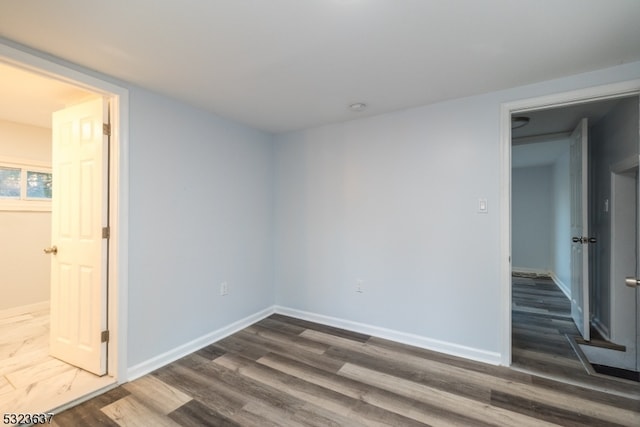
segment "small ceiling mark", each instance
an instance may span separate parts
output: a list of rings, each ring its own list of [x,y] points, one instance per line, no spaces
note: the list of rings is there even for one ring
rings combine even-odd
[[[362,112],[366,110],[367,106],[367,104],[366,103],[358,102],[356,103],[354,103],[349,106],[349,109],[354,112]]]

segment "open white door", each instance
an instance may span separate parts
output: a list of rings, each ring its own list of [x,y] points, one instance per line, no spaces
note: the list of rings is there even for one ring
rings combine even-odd
[[[590,340],[589,296],[588,245],[589,241],[588,226],[588,120],[583,118],[573,132],[571,136],[570,155],[570,172],[571,198],[570,205],[572,242],[571,259],[571,315],[579,331],[585,340]]]
[[[108,111],[106,100],[100,98],[53,113],[52,121],[52,156],[53,186],[52,211],[52,246],[45,251],[51,253],[51,305],[50,350],[51,355],[73,365],[98,375],[106,374],[107,358],[106,334],[101,333],[107,329],[107,239],[103,237],[103,228],[108,226],[108,138],[103,131],[103,123],[107,123]]]

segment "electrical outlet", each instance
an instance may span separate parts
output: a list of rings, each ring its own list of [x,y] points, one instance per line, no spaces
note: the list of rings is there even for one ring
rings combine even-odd
[[[228,295],[228,283],[226,282],[222,282],[220,286],[220,294],[221,296],[225,296]]]
[[[361,293],[365,292],[364,291],[364,286],[363,281],[362,279],[358,279],[356,282],[356,292]]]

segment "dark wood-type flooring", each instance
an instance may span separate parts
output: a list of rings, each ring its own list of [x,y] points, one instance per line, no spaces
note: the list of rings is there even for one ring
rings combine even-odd
[[[504,367],[498,367],[449,356],[377,338],[278,315],[272,316],[139,379],[54,416],[54,424],[61,426],[206,426],[406,426],[439,425],[482,426],[533,426],[556,425],[579,426],[640,426],[640,402],[637,397],[625,397],[568,385]]]
[[[571,316],[570,301],[551,279],[514,277],[512,291],[512,367],[559,379],[565,382],[583,385],[594,388],[609,390],[616,393],[633,395],[640,392],[640,384],[599,375],[589,375],[566,336],[576,337],[579,342],[583,342]]]

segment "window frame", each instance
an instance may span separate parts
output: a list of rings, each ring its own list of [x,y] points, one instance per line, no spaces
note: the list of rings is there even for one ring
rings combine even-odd
[[[47,198],[27,197],[27,173],[31,172],[52,174],[52,165],[45,162],[30,160],[0,157],[0,168],[20,169],[20,196],[17,198],[6,198],[0,197],[0,211],[23,211],[46,212],[50,212],[52,208],[52,198]]]

